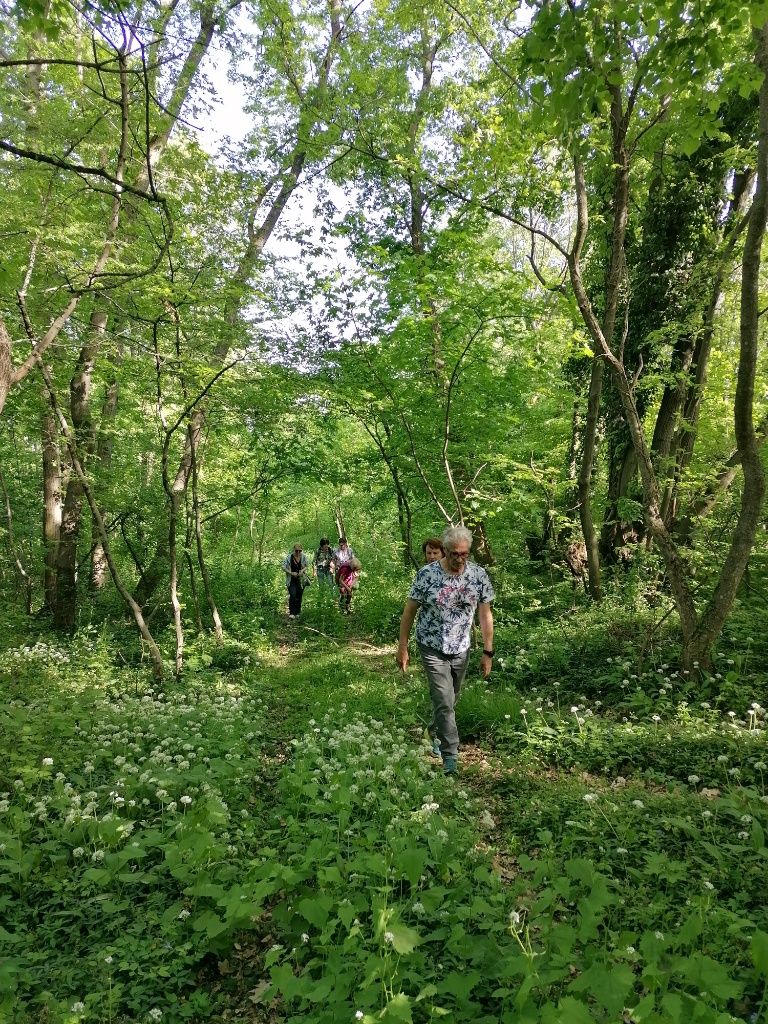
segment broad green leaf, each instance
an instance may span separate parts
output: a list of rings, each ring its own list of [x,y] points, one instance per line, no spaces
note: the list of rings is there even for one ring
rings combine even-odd
[[[752,937],[750,945],[750,950],[753,963],[758,972],[768,978],[768,933],[760,930],[756,930]]]

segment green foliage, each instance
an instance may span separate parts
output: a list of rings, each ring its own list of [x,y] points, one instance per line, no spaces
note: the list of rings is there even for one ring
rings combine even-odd
[[[71,654],[38,642],[33,648],[4,652],[2,730],[13,755],[3,774],[0,872],[4,891],[4,1011],[13,1021],[39,1020],[44,1012],[51,1021],[71,1021],[71,1005],[83,1003],[83,1019],[108,1020],[118,1011],[144,1018],[162,997],[164,1020],[192,1020],[212,1003],[195,984],[200,963],[231,936],[249,927],[260,906],[238,884],[260,840],[252,785],[261,770],[258,754],[264,727],[261,699],[238,694],[233,687],[189,680],[183,692],[151,690],[138,677],[134,683],[85,649]],[[97,665],[103,682],[94,686],[93,672]],[[44,731],[34,728],[44,718]]]
[[[188,653],[197,665],[178,686],[150,690],[140,673],[113,665],[108,633],[84,632],[66,647],[43,640],[3,654],[0,730],[11,756],[0,785],[5,1013],[17,1022],[128,1019],[200,1020],[233,1011],[251,991],[259,1012],[283,1021],[391,1020],[508,1021],[613,1020],[618,1012],[671,1024],[689,1013],[704,1021],[747,1020],[764,992],[766,915],[762,894],[768,825],[764,715],[746,661],[730,665],[726,649],[717,668],[740,697],[735,715],[693,704],[691,682],[664,664],[639,674],[625,655],[591,666],[600,699],[586,703],[566,674],[558,685],[530,680],[531,662],[521,650],[520,683],[468,680],[457,713],[464,740],[481,739],[486,765],[455,780],[437,775],[421,740],[428,706],[422,680],[393,672],[390,655],[354,633],[359,620],[342,618],[310,588],[305,622],[326,614],[324,638],[293,624],[291,657],[279,656],[270,639],[272,617],[219,647],[201,639]]]

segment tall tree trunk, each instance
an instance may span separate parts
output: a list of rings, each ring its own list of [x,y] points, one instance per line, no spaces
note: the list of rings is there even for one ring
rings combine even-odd
[[[739,364],[734,414],[737,444],[745,478],[740,511],[729,549],[712,596],[699,616],[688,579],[688,570],[678,547],[661,514],[660,491],[649,446],[634,397],[634,382],[629,380],[622,358],[607,342],[590,301],[581,272],[580,258],[588,226],[588,203],[582,163],[575,160],[577,223],[575,240],[568,261],[575,297],[596,349],[604,355],[623,406],[638,462],[643,487],[646,523],[661,552],[679,616],[683,644],[682,667],[691,668],[695,660],[705,667],[710,660],[711,648],[728,615],[754,543],[765,486],[753,416],[759,313],[759,278],[762,246],[768,218],[768,23],[755,34],[758,64],[763,76],[760,90],[757,186],[750,213],[742,261],[742,273]],[[627,111],[620,121],[612,118],[613,129],[626,128]]]
[[[495,564],[495,560],[488,536],[485,528],[485,524],[483,520],[477,520],[468,524],[472,534],[472,551],[474,559],[478,564],[485,566],[491,566]]]
[[[55,605],[56,583],[56,564],[62,517],[62,484],[61,461],[58,443],[58,431],[55,416],[50,408],[47,393],[42,398],[48,407],[44,409],[41,419],[43,489],[43,514],[42,531],[44,554],[43,595],[43,607],[52,614]]]
[[[589,594],[595,600],[600,600],[602,596],[599,538],[594,522],[592,510],[592,479],[597,448],[600,404],[604,371],[604,363],[601,356],[597,355],[593,358],[591,371],[586,414],[582,438],[581,457],[577,481],[579,504],[579,517],[586,550]]]
[[[107,382],[101,413],[98,440],[96,445],[95,462],[98,467],[99,476],[103,481],[108,479],[112,466],[112,457],[114,445],[113,434],[119,399],[119,386],[114,368]],[[92,546],[90,579],[91,589],[97,592],[102,590],[108,576],[108,568],[99,536],[95,524],[92,524]]]
[[[10,388],[13,382],[12,344],[11,339],[2,317],[0,315],[0,413],[2,413]]]
[[[134,600],[125,586],[114,562],[105,525],[86,475],[78,457],[74,435],[59,407],[51,376],[46,367],[41,364],[41,370],[60,431],[66,443],[71,461],[73,472],[77,475],[94,519],[97,524],[110,572],[115,586],[126,605],[131,611],[142,639],[147,646],[155,678],[161,679],[163,675],[163,663],[161,653],[145,621],[140,608]]]
[[[181,606],[178,594],[178,563],[176,541],[178,519],[181,500],[181,496],[176,494],[168,488],[169,508],[168,533],[169,537],[168,546],[170,563],[169,567],[170,571],[169,586],[175,634],[175,669],[177,677],[181,675],[183,667],[184,635],[181,614]]]
[[[9,554],[16,568],[23,591],[26,614],[30,615],[32,611],[32,580],[24,564],[21,550],[16,541],[11,503],[4,476],[0,468],[0,489],[2,493],[5,510],[7,535],[6,537]]]
[[[712,648],[729,614],[752,550],[760,519],[765,488],[765,478],[754,421],[754,396],[758,346],[761,253],[768,220],[768,22],[755,35],[757,46],[757,62],[763,76],[760,92],[756,191],[750,211],[742,261],[739,359],[734,407],[735,436],[743,473],[743,486],[740,511],[729,549],[713,594],[702,614],[693,635],[687,639],[683,652],[684,667],[690,668],[695,661],[707,663]]]
[[[212,617],[214,628],[214,634],[219,643],[223,638],[223,626],[214,597],[206,562],[204,557],[198,488],[198,465],[196,447],[192,442],[190,448],[192,460],[192,499],[196,548],[205,597]]]
[[[82,519],[83,489],[78,474],[72,473],[68,479],[64,500],[61,529],[56,561],[56,581],[53,620],[58,629],[73,630],[77,619],[77,593],[78,549]],[[94,450],[94,440],[90,398],[93,384],[94,363],[106,326],[106,313],[95,311],[91,319],[89,338],[80,351],[77,368],[70,385],[70,416],[74,432],[74,441],[82,464],[86,467]]]
[[[676,334],[667,369],[667,381],[660,400],[653,431],[651,450],[662,493],[660,510],[667,525],[674,529],[678,488],[693,453],[714,331],[714,320],[726,280],[731,275],[734,250],[745,226],[744,214],[755,176],[750,169],[732,174],[723,172],[724,160],[709,152],[690,167],[693,178],[699,185],[699,193],[731,195],[723,216],[723,203],[711,199],[703,210],[699,201],[678,197],[677,181],[667,182],[660,168],[651,190],[676,189],[673,201],[666,195],[662,207],[673,211],[659,220],[658,208],[651,206],[651,219],[643,231],[650,253],[641,250],[637,260],[654,281],[665,280],[680,263],[685,267],[692,251],[696,252],[697,266],[688,285],[651,286],[650,298],[643,298],[646,290],[639,286],[630,307],[634,330],[630,336],[633,351],[641,356],[655,330],[669,325],[671,314],[688,327]],[[618,510],[618,502],[629,494],[637,473],[637,460],[623,419],[611,433],[608,498],[601,540],[602,557],[609,557],[623,542],[627,527],[642,537],[641,523],[624,524]],[[647,369],[653,369],[653,350]],[[723,183],[718,194],[714,182]],[[701,221],[704,212],[709,223]]]
[[[212,41],[216,23],[212,8],[209,4],[201,10],[199,31],[190,48],[165,106],[161,128],[150,138],[145,162],[135,177],[132,188],[144,191],[152,185],[152,173],[168,144],[201,63]],[[87,422],[93,436],[92,412],[90,402],[95,364],[103,345],[107,323],[107,308],[98,304],[91,314],[89,338],[81,350],[71,385],[73,395],[72,416],[81,453],[94,454],[95,441],[93,437],[84,445],[81,424]],[[57,608],[53,620],[66,628],[77,612],[68,604],[76,598],[77,590],[74,580],[77,558],[77,544],[81,530],[82,494],[78,495],[79,484],[75,475],[70,482],[64,504],[66,511],[58,555],[57,573],[62,576],[62,592],[66,598],[68,607]],[[106,559],[94,525],[91,573],[91,583],[97,590],[104,584]],[[161,40],[163,31],[176,5],[172,3],[163,5],[159,17],[152,24],[154,40]],[[117,387],[114,379],[109,383],[102,413],[109,417],[115,414],[117,403]],[[110,424],[106,423],[101,436],[109,446],[109,458],[111,458],[111,442],[107,441]],[[130,228],[133,218],[130,213],[126,218],[126,237],[130,237]],[[154,53],[158,44],[154,43],[150,49]]]
[[[400,547],[400,553],[402,562],[405,567],[409,568],[417,564],[413,555],[412,536],[412,515],[409,502],[399,483],[399,478],[396,485],[396,492],[398,516],[398,523],[401,542]]]

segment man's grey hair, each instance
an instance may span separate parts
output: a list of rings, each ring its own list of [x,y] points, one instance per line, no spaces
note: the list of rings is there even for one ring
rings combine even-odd
[[[464,527],[449,527],[442,533],[442,540],[446,551],[452,550],[458,542],[465,542],[471,546],[473,538],[471,532]]]

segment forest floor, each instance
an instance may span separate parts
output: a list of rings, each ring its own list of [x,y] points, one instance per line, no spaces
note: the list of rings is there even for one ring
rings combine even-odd
[[[445,778],[424,741],[429,701],[420,665],[398,672],[392,647],[364,634],[355,618],[281,622],[274,633],[190,651],[185,680],[152,688],[143,670],[116,668],[110,644],[86,636],[66,648],[44,643],[11,649],[0,656],[0,728],[7,761],[0,774],[0,1019],[20,1023],[253,1021],[270,1024],[411,1021],[584,1024],[764,1021],[768,1004],[768,814],[766,733],[762,706],[747,692],[733,713],[696,701],[689,683],[664,665],[634,677],[625,661],[596,668],[593,693],[577,693],[567,679],[521,691],[502,669],[486,683],[471,671],[456,712],[463,741],[458,778]]]

